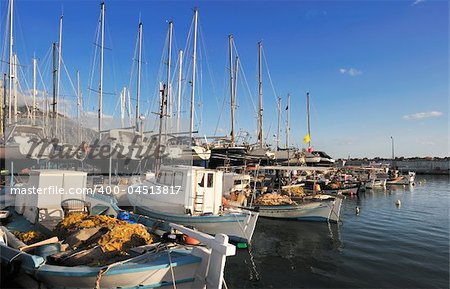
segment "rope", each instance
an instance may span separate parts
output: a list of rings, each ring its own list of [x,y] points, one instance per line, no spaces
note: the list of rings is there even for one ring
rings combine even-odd
[[[235,214],[232,214],[235,218],[244,236],[247,240],[249,243],[250,239],[247,235],[244,228],[242,226],[239,220]]]
[[[176,285],[175,277],[173,269],[172,262],[170,254],[170,249],[169,251],[167,244],[166,247],[168,255],[169,261],[169,265],[171,272],[172,281],[173,287],[175,289],[177,288]]]

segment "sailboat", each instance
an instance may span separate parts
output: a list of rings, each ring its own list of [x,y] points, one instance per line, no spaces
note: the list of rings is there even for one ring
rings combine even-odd
[[[305,138],[305,142],[309,143],[308,144],[308,149],[305,154],[305,161],[308,166],[333,166],[335,162],[335,160],[323,151],[314,151],[311,145],[311,137],[310,114],[310,96],[308,91],[307,94],[307,118],[308,132],[306,137]]]
[[[203,232],[210,234],[226,234],[236,241],[250,242],[256,225],[258,214],[245,210],[224,210],[222,204],[222,172],[190,165],[162,165],[162,156],[157,153],[154,174],[150,174],[148,178],[140,183],[129,188],[128,198],[135,211],[144,215],[169,222],[175,222],[187,226],[191,226]],[[193,73],[192,77],[191,106],[190,137],[192,139],[195,93],[195,70],[198,9],[195,9],[194,15]],[[158,144],[161,144],[163,133],[163,119],[165,115],[165,109],[167,93],[165,84],[161,92],[161,100],[160,104]]]
[[[14,23],[13,19],[14,13],[14,0],[10,0],[8,5],[9,23],[9,55],[8,90],[6,84],[6,78],[3,79],[3,89],[1,114],[2,118],[2,128],[1,126],[2,142],[0,145],[0,160],[5,163],[5,167],[11,170],[12,163],[16,163],[15,167],[15,171],[19,171],[23,168],[35,165],[41,160],[47,159],[52,149],[47,138],[46,131],[43,126],[35,123],[30,124],[26,124],[22,123],[17,119],[19,114],[17,105],[18,69],[19,64],[17,55],[14,53],[13,44],[13,39]],[[33,113],[32,117],[35,122],[36,112],[36,62],[33,58]]]

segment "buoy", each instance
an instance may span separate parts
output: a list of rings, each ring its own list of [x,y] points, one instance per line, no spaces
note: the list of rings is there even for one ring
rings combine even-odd
[[[358,207],[356,207],[356,215],[359,215],[360,211],[360,208]]]
[[[187,235],[183,235],[183,239],[186,244],[189,245],[196,245],[201,244],[199,243],[201,242],[196,239],[192,237]]]
[[[401,201],[399,200],[398,200],[394,203],[398,206],[402,205],[401,204]]]

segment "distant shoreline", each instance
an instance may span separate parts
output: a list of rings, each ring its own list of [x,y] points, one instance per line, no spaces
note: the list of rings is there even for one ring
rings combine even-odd
[[[345,165],[363,166],[367,166],[374,163],[381,164],[387,164],[391,165],[394,161],[397,167],[402,171],[414,171],[418,174],[443,175],[450,175],[450,157],[416,157],[410,158],[398,157],[394,159],[396,160],[381,158],[365,158],[343,159],[337,160],[341,163],[345,161]]]

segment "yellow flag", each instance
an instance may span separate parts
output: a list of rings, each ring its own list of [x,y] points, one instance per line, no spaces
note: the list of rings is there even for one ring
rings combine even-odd
[[[309,142],[310,142],[310,136],[311,135],[307,134],[305,135],[303,140],[305,144]]]

